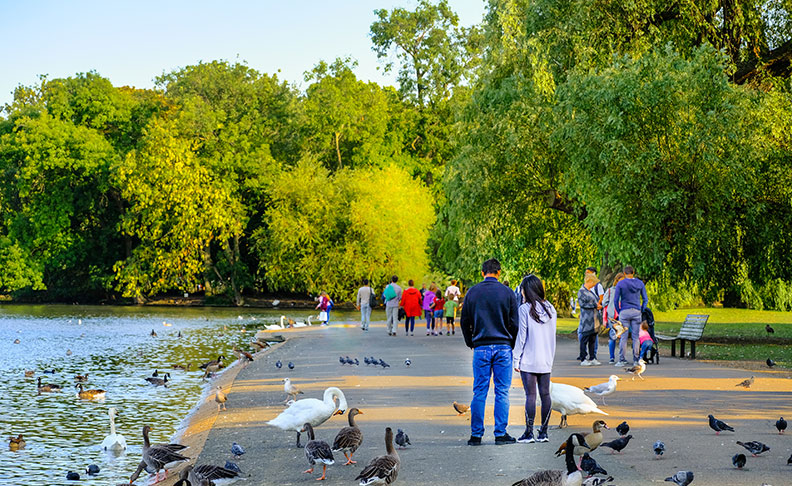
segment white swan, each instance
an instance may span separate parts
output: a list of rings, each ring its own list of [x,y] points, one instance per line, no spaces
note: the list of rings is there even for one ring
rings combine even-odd
[[[280,324],[278,325],[275,324],[271,325],[265,325],[264,328],[268,330],[274,330],[285,329],[284,322],[286,318],[283,314],[280,318]]]
[[[567,427],[567,415],[597,413],[607,415],[607,413],[599,409],[593,400],[584,394],[583,390],[577,387],[565,384],[551,382],[550,387],[551,400],[552,400],[551,408],[562,415],[561,419],[560,428]]]
[[[284,430],[293,430],[297,432],[297,446],[302,447],[300,443],[300,432],[306,422],[315,427],[320,425],[334,415],[339,415],[345,413],[347,406],[347,402],[343,393],[338,387],[328,387],[324,393],[323,400],[312,398],[297,400],[275,418],[266,423]],[[338,398],[338,404],[335,403]]]
[[[111,450],[118,451],[125,450],[127,446],[124,436],[116,433],[114,419],[117,413],[116,408],[112,407],[107,411],[110,418],[110,434],[102,441],[102,450]]]
[[[293,324],[295,328],[300,327],[304,327],[311,326],[312,324],[311,320],[311,316],[307,316],[307,322],[305,321],[297,321]]]

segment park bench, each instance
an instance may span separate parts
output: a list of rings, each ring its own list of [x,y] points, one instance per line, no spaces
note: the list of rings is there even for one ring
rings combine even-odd
[[[700,340],[709,317],[709,315],[688,314],[676,336],[669,336],[657,334],[658,339],[666,341],[671,341],[671,356],[674,357],[676,350],[676,341],[680,340],[680,357],[685,357],[685,341],[689,341],[691,348],[691,359],[695,359],[695,345],[696,341]]]

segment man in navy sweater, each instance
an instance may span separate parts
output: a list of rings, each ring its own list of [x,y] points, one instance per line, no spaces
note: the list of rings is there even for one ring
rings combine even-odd
[[[483,422],[486,399],[491,378],[494,382],[495,400],[495,443],[499,445],[513,443],[517,440],[507,434],[506,428],[508,423],[509,401],[508,395],[512,379],[512,351],[519,328],[518,300],[513,291],[499,282],[501,267],[498,260],[491,259],[484,262],[482,266],[483,281],[469,289],[464,299],[461,315],[461,327],[466,345],[474,350],[473,363],[474,384],[473,389],[474,395],[471,405],[471,436],[467,445],[475,446],[480,445],[484,430]]]

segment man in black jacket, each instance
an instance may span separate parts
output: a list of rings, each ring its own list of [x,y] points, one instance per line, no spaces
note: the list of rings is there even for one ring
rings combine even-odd
[[[461,327],[466,345],[474,350],[473,363],[474,384],[473,389],[474,395],[471,405],[471,436],[467,445],[480,445],[484,430],[483,420],[486,400],[491,378],[494,380],[495,400],[495,443],[499,445],[513,443],[517,441],[505,431],[508,423],[509,403],[508,396],[512,378],[512,351],[519,328],[518,300],[514,292],[499,282],[501,267],[498,260],[491,259],[484,262],[482,266],[483,281],[469,289],[464,299],[461,315]]]

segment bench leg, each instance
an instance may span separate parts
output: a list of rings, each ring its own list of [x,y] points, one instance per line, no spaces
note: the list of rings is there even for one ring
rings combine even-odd
[[[695,341],[691,341],[690,343],[691,349],[691,359],[695,359],[696,355],[695,350]]]
[[[671,356],[674,357],[676,356],[676,340],[671,340]]]
[[[685,358],[685,341],[684,339],[680,339],[680,358]]]

